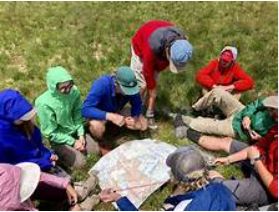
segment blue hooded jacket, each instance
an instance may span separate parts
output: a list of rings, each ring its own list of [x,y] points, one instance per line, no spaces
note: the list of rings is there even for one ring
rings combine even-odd
[[[28,112],[32,110],[32,105],[17,91],[11,89],[7,89],[0,92],[0,163],[5,163],[16,164],[22,162],[34,162],[40,166],[41,170],[46,171],[50,169],[53,166],[50,159],[52,152],[43,145],[40,131],[36,126],[30,140],[27,137],[14,123],[18,119]]]

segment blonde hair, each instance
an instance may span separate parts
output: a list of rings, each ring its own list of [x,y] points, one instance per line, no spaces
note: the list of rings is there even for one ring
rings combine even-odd
[[[177,181],[176,180],[175,185],[173,191],[174,191],[173,195],[177,195],[182,194],[188,192],[197,190],[209,184],[210,178],[209,180],[208,171],[206,170],[201,170],[194,173],[190,175],[197,175],[198,173],[198,172],[202,174],[198,177],[194,178],[189,178],[191,179],[189,182]]]

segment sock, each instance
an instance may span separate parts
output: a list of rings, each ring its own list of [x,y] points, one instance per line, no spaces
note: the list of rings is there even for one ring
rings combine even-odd
[[[196,143],[198,143],[199,140],[202,135],[203,134],[199,132],[190,128],[189,127],[186,134],[187,138]]]

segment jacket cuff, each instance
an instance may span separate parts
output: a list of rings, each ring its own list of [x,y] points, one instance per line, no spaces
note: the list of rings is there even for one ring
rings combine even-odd
[[[82,136],[85,135],[85,131],[83,126],[81,126],[79,127],[77,132],[78,136]]]
[[[130,200],[126,197],[121,197],[120,199],[116,201],[116,203],[120,211],[137,211],[137,209]]]
[[[75,139],[71,137],[69,140],[70,141],[65,142],[68,144],[66,145],[73,146],[75,142]]]

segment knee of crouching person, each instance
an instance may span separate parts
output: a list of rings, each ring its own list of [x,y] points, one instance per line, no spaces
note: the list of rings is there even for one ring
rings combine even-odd
[[[89,130],[92,136],[97,139],[102,139],[105,132],[105,122],[93,120],[92,120],[90,121],[89,122]]]

